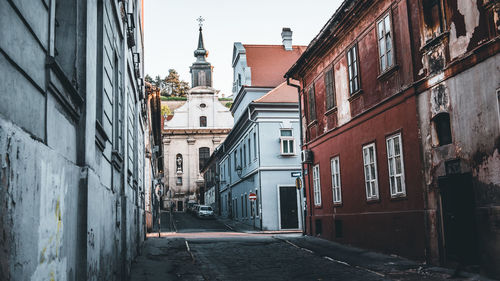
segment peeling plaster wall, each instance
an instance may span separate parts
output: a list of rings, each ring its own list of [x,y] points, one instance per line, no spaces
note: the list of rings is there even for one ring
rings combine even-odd
[[[80,170],[74,163],[59,155],[56,151],[33,139],[27,134],[11,123],[0,117],[0,202],[1,206],[0,219],[0,229],[2,229],[0,259],[0,276],[6,280],[75,280],[76,240],[77,207],[78,189]]]
[[[479,11],[477,6],[479,2],[476,0],[461,0],[457,2],[457,12],[463,15],[463,21],[465,25],[465,30],[461,30],[457,31],[457,26],[455,22],[452,22],[450,28],[450,40],[449,44],[450,50],[450,56],[452,60],[466,52],[470,41],[474,33],[475,29],[479,24]]]
[[[438,235],[435,228],[438,222],[436,216],[438,210],[439,192],[437,188],[437,178],[446,175],[445,166],[445,161],[460,158],[462,173],[471,173],[473,177],[476,208],[476,218],[479,236],[482,270],[491,276],[500,276],[500,271],[497,266],[500,262],[500,195],[500,133],[497,91],[500,87],[500,56],[498,54],[451,78],[440,81],[445,77],[439,74],[437,79],[429,79],[430,83],[437,83],[431,89],[422,93],[418,97],[418,112],[421,138],[424,154],[424,171],[426,184],[428,191],[428,200],[429,218],[434,226],[430,228],[432,242],[436,246]],[[438,87],[444,87],[448,96],[447,100],[453,139],[453,143],[439,147],[433,146],[431,119],[440,110],[432,96],[432,90]],[[434,256],[439,254],[434,250]]]

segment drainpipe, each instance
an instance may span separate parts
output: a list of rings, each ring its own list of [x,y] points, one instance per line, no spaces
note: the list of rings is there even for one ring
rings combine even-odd
[[[290,83],[290,77],[286,76],[287,85],[290,86],[294,87],[297,89],[298,95],[299,117],[299,130],[300,140],[299,139],[300,146],[301,151],[303,147],[303,138],[302,117],[302,108],[300,100],[300,95],[301,87],[297,85]],[[302,230],[304,236],[306,232],[305,223],[305,217],[302,196],[299,196],[300,200],[300,205],[302,216]],[[302,178],[305,178],[304,168],[304,164],[301,159],[301,170]],[[304,193],[301,189],[301,194],[305,194]],[[305,189],[305,185],[301,188]]]

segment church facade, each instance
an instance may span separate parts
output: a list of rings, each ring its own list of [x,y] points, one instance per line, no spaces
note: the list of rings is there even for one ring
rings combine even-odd
[[[164,116],[163,129],[163,145],[165,174],[164,179],[164,192],[162,198],[162,208],[167,209],[172,209],[176,211],[185,211],[188,203],[198,202],[200,198],[200,188],[204,182],[203,177],[200,171],[216,147],[223,142],[233,125],[233,118],[229,110],[220,102],[216,91],[212,86],[212,66],[206,59],[208,53],[204,47],[202,29],[200,25],[198,47],[194,53],[197,60],[191,65],[192,88],[188,93],[187,100],[181,105],[177,104],[172,107],[172,115]]]

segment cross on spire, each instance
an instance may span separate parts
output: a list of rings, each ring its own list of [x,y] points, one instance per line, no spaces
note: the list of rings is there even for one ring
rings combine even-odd
[[[200,17],[195,20],[199,22],[198,23],[200,28],[201,29],[203,25],[203,22],[206,20],[200,16]]]

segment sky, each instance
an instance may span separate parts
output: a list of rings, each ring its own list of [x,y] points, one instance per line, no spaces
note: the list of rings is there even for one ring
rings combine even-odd
[[[278,0],[252,0],[248,1],[220,0],[144,0],[145,72],[154,78],[157,74],[163,78],[168,74],[168,70],[174,68],[180,75],[181,79],[190,83],[191,79],[189,68],[195,60],[193,52],[197,48],[198,34],[198,23],[196,19],[200,16],[204,18],[203,33],[205,47],[209,52],[207,60],[214,67],[213,80],[213,88],[220,90],[227,98],[231,93],[233,76],[231,62],[234,42],[240,42],[244,44],[282,44],[281,37],[281,31],[283,27],[290,27],[293,32],[293,45],[308,45],[326,23],[340,5],[342,0],[322,0],[304,1],[290,0],[286,1]]]

